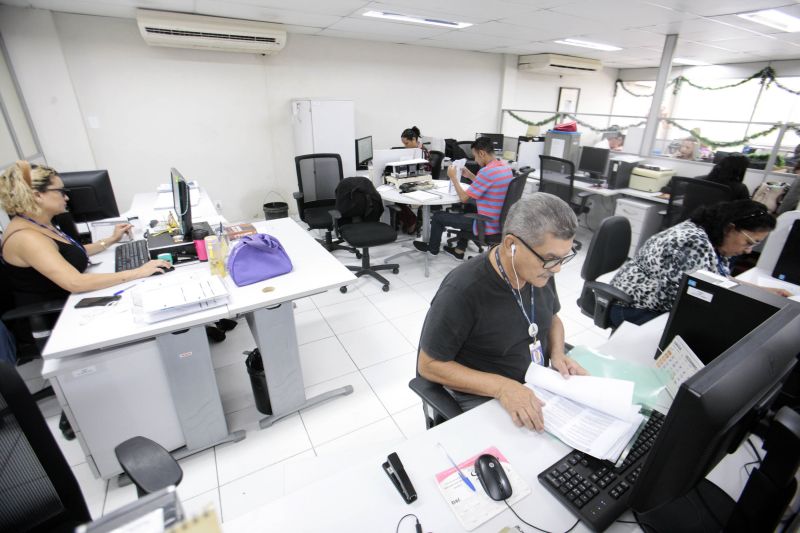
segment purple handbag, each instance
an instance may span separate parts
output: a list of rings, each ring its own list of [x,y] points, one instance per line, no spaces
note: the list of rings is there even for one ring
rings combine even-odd
[[[230,252],[227,265],[228,270],[234,283],[240,287],[275,277],[292,271],[293,267],[291,261],[280,242],[276,238],[266,234],[259,233],[242,237]]]

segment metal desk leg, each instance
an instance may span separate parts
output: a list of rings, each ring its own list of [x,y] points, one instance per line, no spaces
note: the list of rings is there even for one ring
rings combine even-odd
[[[264,366],[272,414],[260,420],[260,428],[267,428],[277,421],[302,409],[313,406],[335,397],[353,393],[353,387],[349,385],[331,390],[311,398],[306,398],[297,345],[297,339],[292,302],[286,302],[272,308],[262,308],[246,314],[246,318],[252,334],[260,351]]]
[[[239,441],[245,438],[245,430],[229,433],[226,422],[214,371],[204,326],[196,326],[189,329],[159,336],[156,340],[168,380],[173,401],[179,419],[186,443],[185,447],[173,453],[176,458],[187,456],[202,450],[222,443]]]
[[[430,239],[430,229],[431,215],[430,206],[426,204],[422,204],[423,228],[423,240],[429,243]],[[424,267],[425,273],[425,278],[429,277],[429,253],[425,253]]]

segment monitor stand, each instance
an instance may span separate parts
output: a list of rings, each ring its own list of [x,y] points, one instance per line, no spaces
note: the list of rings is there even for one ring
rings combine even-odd
[[[763,448],[768,451],[758,467],[753,469],[739,499],[735,501],[717,486],[705,478],[686,495],[651,511],[634,514],[645,530],[672,532],[724,531],[730,533],[761,531],[775,531],[779,524],[797,489],[797,481],[794,477],[800,463],[800,414],[784,405],[767,425]]]

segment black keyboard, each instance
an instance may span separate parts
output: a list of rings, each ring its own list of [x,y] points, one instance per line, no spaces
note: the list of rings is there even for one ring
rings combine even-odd
[[[609,461],[602,461],[578,451],[574,450],[538,475],[539,481],[580,520],[593,530],[602,531],[606,529],[627,510],[630,492],[638,477],[646,457],[656,438],[665,418],[663,414],[653,411],[624,460],[618,467]]]
[[[131,270],[137,268],[150,260],[147,240],[141,239],[124,243],[118,246],[115,250],[115,272]]]
[[[574,180],[595,185],[602,185],[606,181],[604,179],[594,178],[587,175],[579,175],[574,175]]]

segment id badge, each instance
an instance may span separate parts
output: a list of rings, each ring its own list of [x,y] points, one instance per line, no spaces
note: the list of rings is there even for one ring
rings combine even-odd
[[[544,359],[542,346],[541,341],[537,340],[529,345],[531,355],[531,359],[533,363],[543,366],[544,364]]]

